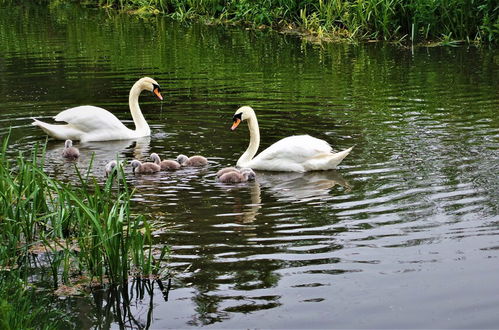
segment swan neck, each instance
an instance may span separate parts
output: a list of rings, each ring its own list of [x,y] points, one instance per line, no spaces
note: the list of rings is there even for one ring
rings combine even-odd
[[[135,130],[138,136],[150,136],[150,130],[149,126],[146,121],[139,106],[139,102],[138,102],[140,94],[143,90],[138,82],[135,83],[130,91],[129,98],[129,105],[131,114],[136,128]]]
[[[253,159],[257,152],[259,147],[260,141],[260,135],[258,122],[254,113],[253,113],[248,120],[248,126],[250,134],[250,142],[248,147],[244,154],[240,158],[237,163],[237,165],[243,167]]]

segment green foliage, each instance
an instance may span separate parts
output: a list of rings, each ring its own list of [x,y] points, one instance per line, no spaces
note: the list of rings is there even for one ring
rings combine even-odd
[[[2,272],[0,276],[0,329],[10,330],[19,329],[54,329],[71,328],[68,318],[63,311],[58,309],[52,305],[50,299],[37,294],[31,289],[25,286],[25,282],[19,279],[20,275],[15,272]]]
[[[138,9],[139,13],[152,13],[161,12],[181,20],[199,16],[217,19],[248,22],[256,26],[265,25],[277,27],[283,24],[296,24],[314,33],[341,33],[350,37],[359,39],[366,38],[371,39],[398,40],[406,38],[416,41],[438,40],[444,35],[467,41],[497,42],[499,34],[499,2],[492,0],[333,0],[264,0],[260,1],[238,0],[99,0],[100,5],[124,9]]]
[[[46,253],[53,282],[56,288],[61,281],[68,285],[73,274],[80,274],[96,279],[102,284],[109,282],[114,285],[126,284],[129,276],[144,276],[157,275],[160,270],[152,255],[151,227],[141,215],[135,216],[130,213],[130,202],[133,192],[128,188],[122,168],[119,166],[118,173],[109,177],[103,186],[89,175],[89,170],[84,177],[79,173],[79,185],[65,184],[49,177],[43,171],[43,153],[37,146],[29,158],[19,155],[14,162],[5,157],[9,138],[3,140],[3,148],[0,159],[0,238],[3,243],[0,248],[0,269],[19,269],[26,274],[31,266],[28,261],[31,254],[30,248],[36,247],[42,253]],[[164,247],[161,257],[166,253]]]

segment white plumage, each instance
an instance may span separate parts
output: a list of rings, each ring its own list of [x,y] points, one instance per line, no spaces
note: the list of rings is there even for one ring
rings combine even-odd
[[[255,157],[260,141],[260,136],[258,124],[255,112],[251,107],[245,106],[237,110],[234,116],[234,124],[232,127],[233,131],[241,121],[247,120],[250,133],[250,143],[247,150],[238,160],[237,166],[242,167],[249,167],[258,170],[279,171],[302,172],[334,169],[349,153],[353,147],[337,153],[333,153],[331,147],[326,141],[315,138],[308,135],[300,135],[287,137],[280,140],[270,146]]]

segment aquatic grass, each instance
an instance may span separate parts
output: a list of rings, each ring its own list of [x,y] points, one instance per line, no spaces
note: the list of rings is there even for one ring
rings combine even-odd
[[[70,318],[65,311],[58,308],[53,303],[49,297],[42,296],[31,288],[22,280],[20,280],[20,275],[15,272],[0,272],[0,329],[8,330],[21,329],[56,329],[73,328]]]
[[[142,215],[132,215],[130,204],[133,193],[128,187],[122,167],[118,166],[117,172],[102,183],[90,176],[89,170],[83,175],[76,169],[79,182],[68,184],[49,177],[43,170],[44,148],[34,147],[31,157],[26,158],[20,155],[14,160],[7,159],[6,154],[8,143],[8,137],[3,140],[0,158],[0,236],[4,244],[0,248],[0,268],[5,269],[19,269],[26,274],[30,268],[29,257],[36,246],[37,253],[45,253],[55,289],[61,282],[69,285],[75,274],[86,276],[100,284],[123,285],[128,281],[129,276],[146,276],[157,275],[161,269],[161,263],[156,262],[152,254],[152,242],[150,226]]]

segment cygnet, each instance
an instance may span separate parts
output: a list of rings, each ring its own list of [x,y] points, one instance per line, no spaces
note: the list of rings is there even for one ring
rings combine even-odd
[[[197,155],[191,157],[187,157],[186,155],[181,154],[175,159],[182,165],[180,166],[191,167],[198,167],[203,166],[208,164],[208,160],[205,157]]]
[[[254,179],[255,175],[253,171],[250,168],[250,171],[232,171],[221,175],[218,179],[219,182],[226,183],[237,183],[246,182],[250,180],[250,178]]]
[[[162,171],[167,171],[176,170],[180,169],[181,166],[179,162],[172,160],[161,160],[158,154],[153,152],[150,156],[152,160],[153,160],[155,164],[159,165]]]
[[[115,160],[113,160],[109,162],[105,165],[105,173],[106,177],[110,175],[114,170],[117,165],[117,161]]]
[[[62,156],[66,159],[70,160],[74,160],[78,159],[80,154],[78,149],[77,148],[72,146],[72,141],[68,139],[68,140],[65,141],[65,147],[62,153]]]
[[[162,169],[161,168],[160,166],[154,163],[150,163],[146,162],[147,163],[142,163],[138,160],[131,160],[131,165],[135,174],[149,174],[158,172]]]

